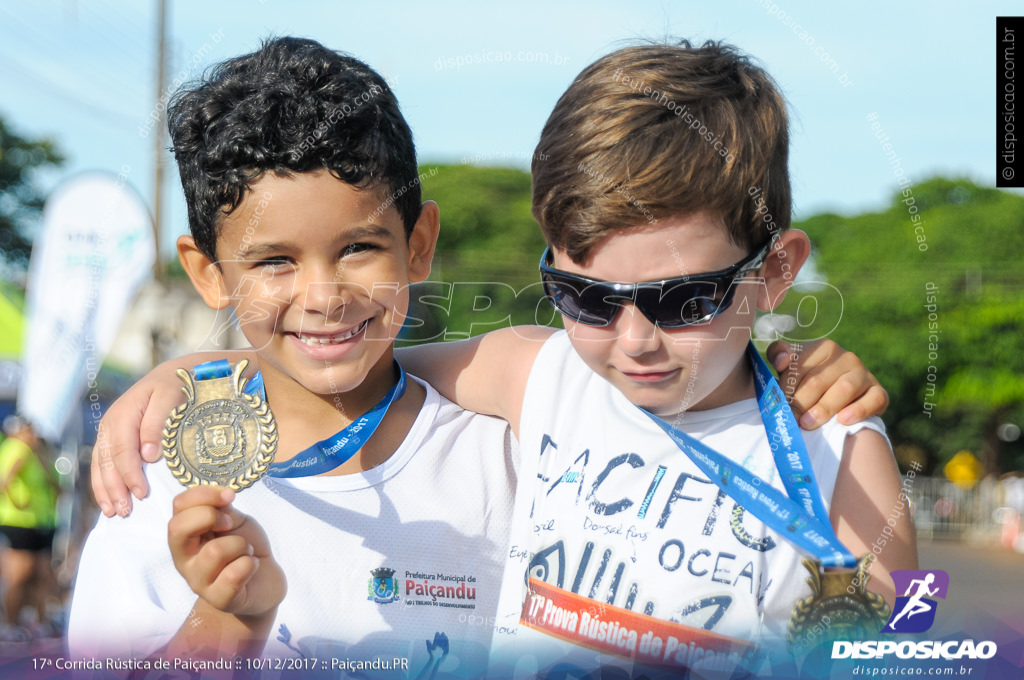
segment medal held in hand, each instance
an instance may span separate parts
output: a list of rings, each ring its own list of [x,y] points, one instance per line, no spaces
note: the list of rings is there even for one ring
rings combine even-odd
[[[249,394],[244,391],[246,380],[241,376],[249,361],[243,360],[232,366],[225,360],[198,365],[194,376],[181,368],[176,373],[183,380],[187,402],[175,408],[168,417],[163,432],[163,455],[175,478],[186,487],[217,484],[238,491],[252,485],[265,474],[276,453],[278,436],[276,423],[266,401],[258,394]]]
[[[788,624],[787,639],[790,648],[795,654],[808,651],[826,641],[871,639],[884,627],[890,615],[889,607],[881,595],[866,590],[866,583],[871,577],[866,573],[871,561],[871,555],[866,555],[859,560],[856,569],[825,572],[815,560],[805,558],[801,561],[811,574],[808,583],[812,589],[812,595],[797,602]]]

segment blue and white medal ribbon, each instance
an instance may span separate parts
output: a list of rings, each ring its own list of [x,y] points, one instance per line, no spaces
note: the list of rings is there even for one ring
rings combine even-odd
[[[352,458],[365,444],[376,431],[393,402],[401,398],[405,392],[407,380],[406,375],[400,364],[396,361],[399,377],[397,382],[382,399],[365,414],[331,437],[309,447],[290,460],[279,463],[271,463],[267,472],[268,476],[289,478],[313,476],[332,471]],[[228,360],[219,360],[197,365],[194,370],[197,381],[230,375],[231,369]],[[266,399],[265,390],[261,373],[257,373],[245,386],[245,393],[259,394],[262,399]]]
[[[764,524],[816,558],[825,567],[854,567],[858,561],[841,543],[831,526],[800,430],[776,380],[751,343],[746,350],[754,369],[755,387],[761,419],[765,426],[773,456],[786,492],[782,492],[736,463],[645,409],[640,409],[652,419],[701,470],[710,480]]]

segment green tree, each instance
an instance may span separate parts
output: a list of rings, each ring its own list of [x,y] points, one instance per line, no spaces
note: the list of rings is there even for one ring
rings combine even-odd
[[[549,323],[555,316],[541,299],[537,264],[546,242],[531,214],[531,184],[528,172],[509,168],[485,168],[462,165],[425,165],[420,168],[424,199],[437,201],[440,209],[441,229],[430,281],[415,288],[412,295],[411,323],[402,336],[407,342],[464,338],[514,323]]]
[[[1024,255],[1024,199],[1010,193],[978,186],[966,180],[934,179],[897,194],[885,212],[846,217],[831,214],[817,215],[795,225],[810,234],[817,268],[836,289],[810,290],[788,297],[782,310],[794,315],[801,297],[816,296],[820,318],[793,333],[809,337],[827,333],[840,344],[857,352],[890,392],[892,403],[885,418],[893,443],[924,451],[935,468],[963,448],[980,455],[990,473],[1020,468],[1024,461],[1022,442],[1002,442],[997,435],[1004,422],[1022,423],[1024,412],[1024,359],[1020,350],[1024,327],[1024,306],[1020,301],[1024,280],[1019,263]],[[805,300],[801,310],[806,321],[814,307]]]
[[[26,268],[31,248],[31,240],[26,232],[27,226],[40,215],[44,199],[32,182],[35,171],[44,167],[58,167],[66,160],[51,140],[34,140],[19,136],[0,117],[0,255],[8,264],[18,268]]]
[[[991,299],[981,300],[972,305],[951,310],[944,339],[954,360],[950,362],[948,378],[934,401],[938,404],[946,404],[962,418],[977,423],[982,433],[980,446],[974,450],[982,460],[987,474],[999,474],[1005,468],[1018,468],[1020,460],[1014,460],[1014,442],[1003,442],[999,437],[1000,426],[1007,422],[1020,423],[1024,412],[1024,375],[1021,371],[1022,332],[1024,328],[1024,300],[1015,296],[993,294]]]

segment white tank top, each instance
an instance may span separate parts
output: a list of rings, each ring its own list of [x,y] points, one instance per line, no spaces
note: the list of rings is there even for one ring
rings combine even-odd
[[[564,331],[547,340],[532,368],[523,405],[520,435],[522,461],[507,578],[518,578],[520,599],[524,596],[525,575],[601,603],[745,640],[783,637],[796,600],[811,595],[799,551],[718,489],[674,443],[645,415],[608,382],[588,368],[573,349]],[[755,399],[748,399],[711,410],[685,413],[675,425],[782,490]],[[847,428],[833,419],[816,431],[802,432],[825,505],[829,508],[847,435],[865,428],[884,434],[882,422],[874,418]],[[506,660],[543,644],[543,634],[523,627],[495,638],[495,654]]]

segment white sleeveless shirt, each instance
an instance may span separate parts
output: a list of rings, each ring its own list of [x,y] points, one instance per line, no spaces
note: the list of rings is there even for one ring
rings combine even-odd
[[[572,347],[564,331],[547,340],[531,370],[523,405],[520,434],[522,466],[506,577],[518,580],[502,589],[506,597],[524,597],[527,576],[601,603],[743,640],[782,639],[796,600],[811,594],[799,551],[726,495],[644,414],[603,378],[589,369]],[[756,400],[748,399],[714,409],[686,413],[673,424],[782,490]],[[833,419],[816,431],[802,432],[826,508],[830,505],[846,437],[864,428],[885,434],[880,420],[873,418],[846,428]],[[521,662],[522,656],[551,643],[542,632],[505,625],[496,631],[492,662]]]

